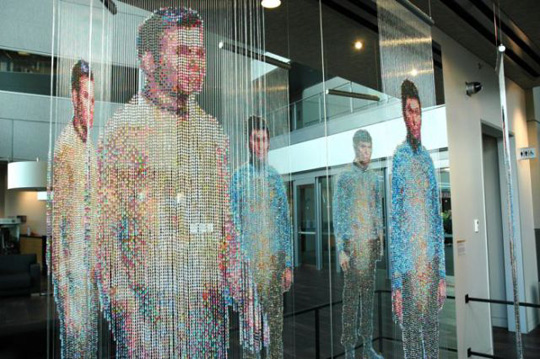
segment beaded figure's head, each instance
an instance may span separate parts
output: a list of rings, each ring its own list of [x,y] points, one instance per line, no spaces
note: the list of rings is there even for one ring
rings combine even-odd
[[[206,70],[206,53],[204,45],[203,22],[200,16],[195,10],[184,8],[166,8],[155,11],[140,27],[137,44],[139,57],[142,69],[148,76],[150,91],[163,91],[172,96],[190,95],[201,91]]]
[[[407,129],[408,135],[419,142],[421,139],[421,128],[422,120],[421,103],[417,87],[412,81],[406,79],[402,84],[401,88],[402,108],[403,116]]]
[[[81,59],[73,66],[71,74],[71,93],[74,112],[73,124],[82,141],[86,143],[89,128],[93,127],[94,107],[95,98],[94,93],[94,77],[90,67],[89,63]]]
[[[268,153],[270,141],[270,136],[269,129],[264,119],[260,117],[256,116],[252,116],[248,119],[247,130],[247,137],[249,142],[249,146],[250,154],[258,160],[263,161],[266,159]]]
[[[360,130],[356,131],[353,137],[353,145],[355,153],[355,161],[358,162],[364,166],[366,166],[370,163],[371,159],[372,151],[372,140],[371,136],[367,130]]]

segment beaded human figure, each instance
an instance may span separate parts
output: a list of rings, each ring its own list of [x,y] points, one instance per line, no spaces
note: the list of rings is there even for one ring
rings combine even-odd
[[[381,197],[379,181],[376,172],[369,168],[372,152],[372,139],[368,131],[358,130],[353,137],[353,145],[355,152],[355,160],[340,175],[336,183],[333,204],[333,212],[340,264],[344,272],[343,305],[342,320],[343,325],[341,342],[345,349],[345,359],[355,359],[355,348],[358,338],[362,339],[364,359],[376,359],[383,358],[374,351],[372,344],[373,322],[373,301],[375,286],[376,262],[381,259],[383,244],[383,225]]]
[[[252,297],[254,308],[244,307],[250,311],[242,315],[252,326],[245,325],[243,332],[248,334],[243,341],[244,358],[258,358],[263,345],[267,348],[267,358],[283,358],[283,293],[289,290],[292,281],[293,265],[292,259],[291,224],[285,186],[279,173],[267,163],[269,144],[269,130],[263,118],[253,116],[248,120],[247,133],[250,160],[241,166],[233,175],[230,189],[231,195],[233,218],[243,255],[247,262],[251,278],[245,278],[245,282],[252,285],[257,295]],[[262,326],[259,319],[248,314],[262,315]]]
[[[202,90],[206,67],[206,53],[204,45],[203,22],[196,10],[182,8],[166,8],[155,11],[140,27],[137,45],[140,66],[146,77],[145,88],[108,122],[100,142],[98,162],[100,173],[100,222],[98,254],[98,269],[101,303],[115,337],[117,358],[221,358],[227,357],[230,296],[238,293],[237,287],[229,283],[238,277],[231,275],[230,259],[235,256],[234,235],[230,217],[227,158],[228,142],[218,122],[199,107],[194,96]]]
[[[401,86],[403,115],[407,129],[407,137],[405,142],[397,147],[394,154],[392,168],[392,204],[390,254],[392,277],[392,292],[393,310],[395,318],[401,324],[405,359],[429,358],[438,358],[439,348],[438,312],[442,309],[446,294],[444,244],[444,232],[440,213],[439,192],[433,162],[428,152],[421,144],[421,130],[422,118],[421,103],[416,86],[409,80],[405,80]]]
[[[48,247],[48,262],[51,273],[55,299],[59,322],[59,335],[61,343],[61,358],[95,358],[97,354],[98,298],[94,272],[94,254],[95,235],[93,223],[95,207],[95,190],[97,185],[95,149],[88,134],[93,124],[94,110],[94,78],[87,61],[80,60],[72,67],[71,80],[71,96],[74,112],[72,121],[65,126],[56,142],[52,164],[52,172],[50,214],[51,235]]]

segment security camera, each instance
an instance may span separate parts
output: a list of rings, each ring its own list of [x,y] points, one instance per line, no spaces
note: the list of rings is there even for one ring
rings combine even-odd
[[[479,82],[466,82],[466,93],[469,97],[470,96],[477,93],[481,91],[483,87],[481,83]]]

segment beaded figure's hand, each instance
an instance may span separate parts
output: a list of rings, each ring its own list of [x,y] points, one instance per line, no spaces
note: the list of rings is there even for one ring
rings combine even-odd
[[[292,283],[292,269],[290,268],[286,268],[284,273],[283,278],[282,284],[283,292],[287,292],[290,288]]]
[[[402,296],[401,289],[397,289],[393,291],[392,296],[393,311],[395,316],[397,317],[400,323],[402,323],[403,319],[403,315]]]
[[[445,300],[447,296],[446,289],[446,283],[444,279],[442,279],[439,281],[438,290],[438,305],[439,311],[442,310],[443,305]]]
[[[339,256],[340,264],[343,270],[343,271],[347,271],[349,268],[350,257],[349,257],[345,251],[341,251]]]
[[[380,235],[379,236],[379,255],[378,260],[381,260],[383,258],[384,254],[384,239],[382,234]]]

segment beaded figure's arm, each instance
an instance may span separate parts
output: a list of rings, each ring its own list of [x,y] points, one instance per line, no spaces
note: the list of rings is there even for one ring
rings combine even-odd
[[[349,184],[344,175],[341,175],[338,179],[336,185],[333,202],[333,212],[335,233],[337,241],[337,247],[338,253],[342,251],[346,251],[348,242],[350,239],[350,216],[348,212],[350,208],[347,204],[349,195],[348,186]]]
[[[232,209],[231,191],[228,186],[234,187],[230,182],[228,163],[228,143],[223,147],[218,147],[217,152],[217,157],[218,161],[217,165],[222,185],[221,192],[224,196],[223,217],[223,225],[224,223],[223,233],[222,248],[220,252],[220,265],[225,281],[225,289],[228,293],[228,299],[229,303],[233,303],[237,310],[241,310],[242,302],[242,255],[240,247],[240,240],[237,229],[235,225],[239,220],[236,214],[239,208]]]
[[[229,300],[230,300],[234,310],[238,312],[239,317],[240,339],[242,346],[256,352],[260,350],[262,342],[263,321],[260,320],[262,314],[255,283],[254,283],[249,261],[242,249],[242,240],[244,225],[251,225],[248,223],[243,223],[247,208],[244,208],[247,204],[246,196],[248,195],[249,187],[246,167],[242,167],[234,173],[228,189],[228,194],[231,213],[229,241],[227,245],[227,249],[228,266],[226,276],[230,294]]]
[[[241,169],[238,169],[233,175],[229,186],[230,200],[231,216],[235,231],[238,236],[242,233],[242,221],[241,208],[243,199],[242,192],[241,184],[242,178]]]
[[[444,231],[440,207],[439,192],[434,166],[430,157],[429,159],[430,202],[432,203],[430,216],[432,221],[431,226],[431,237],[434,242],[435,250],[435,255],[438,260],[439,268],[438,267],[439,275],[439,279],[445,280],[446,276],[445,265],[444,240]]]
[[[100,303],[105,316],[110,322],[112,319],[113,311],[111,310],[112,300],[111,290],[112,286],[111,279],[111,275],[116,269],[112,268],[113,262],[111,259],[116,253],[116,249],[113,245],[115,240],[116,232],[120,227],[119,223],[121,214],[119,213],[118,198],[119,184],[119,179],[117,175],[117,167],[114,165],[119,161],[117,152],[114,148],[111,143],[110,137],[105,136],[101,141],[98,147],[97,163],[98,173],[97,193],[98,211],[96,234],[96,266],[95,270],[96,274],[100,297]]]
[[[287,268],[293,268],[293,259],[292,238],[291,231],[292,227],[285,186],[281,177],[277,172],[275,175],[275,182],[279,217],[277,223],[279,232],[280,248],[285,254],[285,264]]]
[[[398,152],[393,160],[392,169],[392,191],[391,189],[392,201],[391,228],[390,253],[390,259],[392,275],[391,277],[392,283],[392,290],[401,289],[402,285],[402,262],[408,259],[403,257],[403,247],[404,235],[402,226],[403,224],[404,213],[403,202],[403,186],[405,178],[403,159]]]
[[[380,246],[379,250],[379,254],[382,256],[384,249],[384,242],[383,237],[384,233],[383,222],[382,197],[381,192],[381,184],[378,176],[376,175],[374,179],[375,205],[375,209],[376,211],[374,221],[375,219],[375,226],[377,233],[377,239],[380,241],[379,246]]]
[[[49,269],[52,273],[54,278],[58,274],[66,259],[66,254],[69,255],[68,240],[67,235],[72,232],[72,229],[67,227],[71,224],[68,218],[72,212],[69,192],[71,188],[73,178],[72,169],[67,158],[68,157],[66,151],[62,150],[62,144],[57,144],[60,149],[55,154],[52,166],[52,195],[51,224],[52,228],[51,235],[52,236],[48,252]]]
[[[86,223],[89,233],[89,240],[88,251],[90,267],[90,275],[93,287],[94,286],[96,285],[96,273],[97,229],[97,215],[98,183],[97,160],[94,146],[89,146],[89,152],[88,162],[89,176],[90,180],[86,184],[86,197],[85,199],[86,203],[85,207],[86,215]]]

